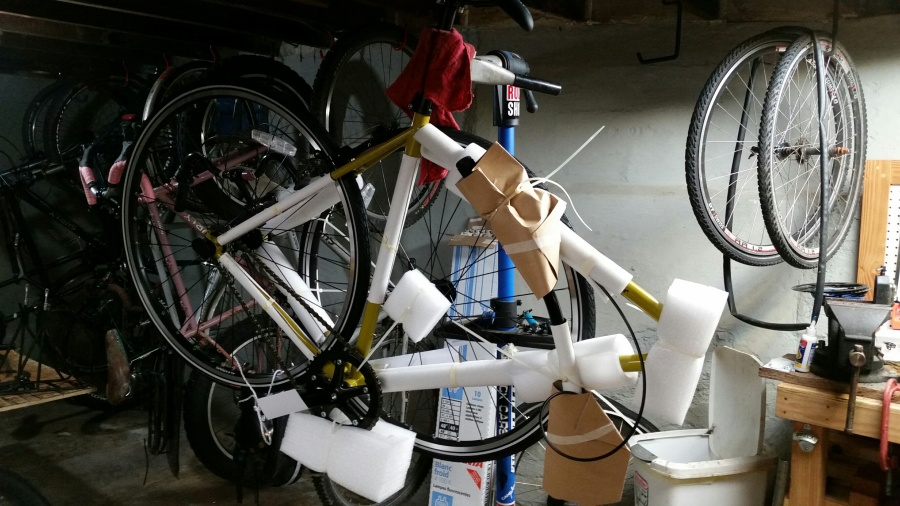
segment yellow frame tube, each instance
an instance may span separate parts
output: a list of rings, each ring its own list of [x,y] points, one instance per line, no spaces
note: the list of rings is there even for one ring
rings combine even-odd
[[[663,305],[648,292],[642,288],[632,280],[623,291],[622,296],[632,302],[649,316],[657,321],[660,319]]]
[[[353,160],[331,172],[329,177],[336,180],[350,173],[362,173],[375,163],[381,160],[401,147],[405,145],[405,153],[410,156],[420,157],[421,145],[413,137],[419,128],[428,124],[430,120],[430,116],[414,114],[411,126],[390,139],[367,150]]]
[[[329,177],[336,180],[352,172],[361,173],[368,169],[373,164],[381,160],[391,153],[405,145],[415,132],[415,129],[408,128],[398,134],[387,141],[372,147],[361,154],[356,158],[331,172]]]

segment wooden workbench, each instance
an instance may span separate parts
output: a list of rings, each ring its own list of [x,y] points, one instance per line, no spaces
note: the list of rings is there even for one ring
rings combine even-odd
[[[786,372],[764,366],[760,368],[760,377],[781,381],[777,387],[775,408],[777,416],[793,421],[794,431],[806,431],[817,437],[818,441],[811,452],[803,452],[796,441],[792,442],[789,499],[784,503],[792,506],[823,506],[877,503],[842,498],[826,497],[826,464],[831,430],[840,431],[842,435],[845,428],[849,398],[849,384],[829,380],[810,373]],[[880,440],[881,433],[882,399],[885,383],[860,383],[858,387],[853,431],[854,435]],[[889,441],[900,444],[900,399],[890,407]],[[896,372],[898,363],[885,366]]]

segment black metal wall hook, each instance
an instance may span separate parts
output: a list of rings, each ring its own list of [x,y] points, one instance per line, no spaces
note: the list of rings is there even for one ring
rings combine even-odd
[[[675,38],[675,47],[672,55],[650,58],[644,58],[641,52],[637,53],[638,61],[642,64],[650,64],[673,60],[679,56],[680,50],[682,23],[682,14],[683,8],[681,0],[663,0],[663,5],[676,5],[677,9],[677,14]]]

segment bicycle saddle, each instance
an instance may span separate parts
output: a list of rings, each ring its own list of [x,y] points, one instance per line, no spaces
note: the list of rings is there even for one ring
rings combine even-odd
[[[460,0],[459,5],[470,5],[474,7],[479,7],[498,6],[522,27],[525,31],[531,31],[534,25],[532,15],[525,5],[519,0]]]

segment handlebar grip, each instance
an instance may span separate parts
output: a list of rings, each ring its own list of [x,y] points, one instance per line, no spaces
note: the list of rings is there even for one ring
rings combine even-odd
[[[530,90],[556,96],[561,93],[561,85],[556,83],[533,78],[529,76],[516,75],[513,84],[523,89]]]
[[[530,12],[524,4],[519,0],[504,0],[498,3],[500,8],[519,24],[524,30],[529,32],[533,30],[534,24],[533,18]]]

